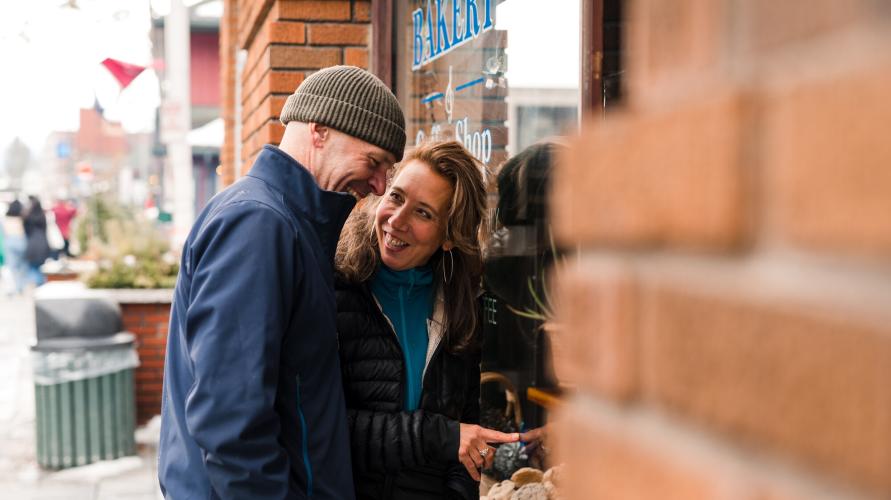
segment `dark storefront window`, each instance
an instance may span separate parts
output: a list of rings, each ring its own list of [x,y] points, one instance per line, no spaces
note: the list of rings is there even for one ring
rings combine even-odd
[[[525,428],[544,424],[543,408],[527,399],[528,387],[554,388],[555,384],[546,367],[547,347],[540,321],[517,313],[527,311],[544,312],[535,299],[544,300],[543,278],[552,258],[545,200],[553,152],[559,145],[561,136],[576,131],[579,122],[580,0],[555,0],[544,2],[525,0],[408,0],[395,2],[396,89],[406,113],[410,146],[431,137],[459,139],[483,164],[489,185],[492,231],[488,242],[483,307],[484,331],[483,371],[498,374],[483,386],[484,406],[504,407],[503,381],[508,379],[518,395]]]
[[[484,424],[504,429],[514,417],[504,418],[505,386],[510,386],[518,398],[522,430],[546,425],[546,408],[534,397],[535,389],[559,390],[551,371],[549,343],[543,327],[548,315],[547,272],[556,257],[546,210],[550,174],[555,156],[564,145],[563,137],[578,130],[582,102],[600,106],[620,95],[618,45],[603,40],[607,23],[615,21],[617,0],[605,9],[603,3],[586,0],[395,0],[394,4],[394,87],[406,113],[410,147],[428,138],[458,139],[482,162],[490,190],[490,232],[487,243],[482,316],[484,322],[482,403]],[[604,77],[596,76],[596,94],[581,96],[582,47],[598,51],[597,60],[603,62],[604,50],[608,51]],[[597,12],[597,20],[583,27],[581,12]],[[609,25],[609,36],[618,36],[620,25]]]

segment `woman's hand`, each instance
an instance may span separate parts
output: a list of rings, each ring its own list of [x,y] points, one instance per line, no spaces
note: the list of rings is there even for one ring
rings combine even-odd
[[[480,481],[480,469],[490,467],[494,458],[495,449],[489,446],[489,443],[506,443],[519,441],[519,433],[508,434],[471,424],[460,423],[460,441],[458,453],[458,459],[465,467],[472,478],[476,481]]]
[[[547,425],[545,426],[539,427],[526,432],[520,435],[523,442],[526,443],[526,451],[531,452],[539,447],[543,447],[544,442],[547,440],[548,430]]]

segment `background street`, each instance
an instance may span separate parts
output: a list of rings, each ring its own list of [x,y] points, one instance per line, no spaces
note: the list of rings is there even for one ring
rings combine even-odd
[[[35,418],[34,391],[29,348],[35,338],[33,301],[28,297],[4,297],[0,299],[0,380],[4,381],[0,387],[0,450],[0,496],[7,498],[42,500],[59,499],[108,499],[153,500],[161,497],[157,486],[156,455],[157,430],[150,426],[136,430],[140,456],[122,458],[56,472],[42,470],[37,466],[35,454]]]

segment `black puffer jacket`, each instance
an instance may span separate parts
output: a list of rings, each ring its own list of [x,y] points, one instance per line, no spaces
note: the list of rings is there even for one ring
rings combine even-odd
[[[374,299],[367,284],[351,285],[338,278],[336,289],[338,314],[337,324],[343,381],[349,419],[354,479],[358,499],[478,499],[478,486],[457,458],[459,439],[459,423],[479,423],[479,354],[457,355],[448,352],[441,343],[437,346],[424,373],[422,393],[418,410],[408,412],[403,410],[405,376],[403,356],[396,334]]]

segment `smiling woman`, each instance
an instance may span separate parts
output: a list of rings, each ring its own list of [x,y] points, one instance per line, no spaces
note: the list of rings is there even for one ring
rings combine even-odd
[[[479,391],[480,385],[477,298],[480,282],[482,260],[479,239],[485,205],[485,192],[480,163],[457,141],[423,143],[410,152],[396,171],[383,197],[370,199],[362,209],[355,211],[345,226],[336,257],[339,344],[343,382],[350,423],[354,476],[358,499],[478,498],[479,470],[491,465],[494,454],[488,444],[517,441],[518,436],[479,427]]]

